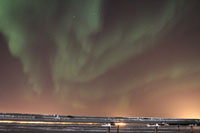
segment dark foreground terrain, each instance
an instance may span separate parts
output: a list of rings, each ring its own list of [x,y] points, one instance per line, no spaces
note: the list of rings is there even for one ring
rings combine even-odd
[[[72,116],[50,115],[45,115],[23,114],[18,114],[0,113],[0,132],[19,133],[56,133],[60,132],[71,133],[141,133],[145,132],[154,133],[168,133],[172,132],[176,133],[200,133],[200,119],[172,119],[158,118],[124,117],[99,117],[77,116]]]

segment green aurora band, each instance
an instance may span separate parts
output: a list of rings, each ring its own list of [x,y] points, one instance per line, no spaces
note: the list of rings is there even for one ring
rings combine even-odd
[[[42,62],[39,57],[35,56],[38,52],[47,52],[49,45],[54,45],[55,49],[53,56],[48,54],[47,60],[55,86],[55,88],[62,88],[61,83],[64,80],[71,80],[77,82],[85,82],[93,79],[119,64],[130,57],[135,55],[154,45],[154,41],[160,36],[162,32],[174,24],[175,16],[179,7],[183,4],[183,0],[167,1],[161,11],[155,15],[147,16],[148,15],[137,18],[136,22],[129,26],[127,31],[125,20],[117,20],[113,22],[113,26],[108,29],[102,29],[103,21],[102,9],[103,1],[99,0],[88,0],[84,1],[80,0],[69,0],[60,2],[53,0],[51,2],[43,0],[33,0],[35,1],[19,0],[15,1],[11,0],[0,0],[0,29],[6,36],[9,41],[9,48],[12,55],[20,59],[24,66],[24,72],[28,74],[30,78],[30,83],[34,85],[34,89],[39,92],[41,89],[40,82],[42,82],[41,76],[42,72]],[[62,3],[63,9],[62,14],[58,14],[58,10]],[[100,37],[94,41],[91,36],[99,35]]]
[[[172,0],[162,1],[162,8],[156,8],[151,11],[143,11],[137,7],[135,16],[131,17],[132,13],[123,16],[119,14],[114,17],[110,15],[110,22],[106,22],[109,17],[102,11],[104,10],[106,1],[98,0],[18,0],[0,0],[0,32],[7,37],[10,53],[21,61],[23,65],[24,71],[28,76],[31,87],[37,94],[41,94],[42,91],[47,78],[52,80],[54,90],[61,95],[60,98],[65,97],[70,89],[66,84],[70,82],[75,83],[87,83],[96,79],[102,75],[122,64],[129,59],[140,54],[153,47],[159,39],[167,33],[179,20],[191,6],[187,5],[185,0]],[[95,86],[96,89],[87,91],[87,87],[78,91],[82,97],[86,99],[93,100],[101,98],[105,91],[100,87]],[[149,82],[164,76],[169,72],[164,72],[164,74],[149,76],[145,80],[138,82],[134,82],[119,92],[124,91],[128,92],[133,88],[142,82],[148,83]],[[123,105],[125,109],[129,102],[124,93],[121,98],[121,105]],[[73,106],[78,108],[84,105],[74,101]]]

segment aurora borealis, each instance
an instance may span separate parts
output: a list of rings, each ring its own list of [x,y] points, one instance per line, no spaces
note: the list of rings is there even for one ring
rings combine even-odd
[[[0,112],[8,112],[58,114],[83,115],[120,116],[143,116],[166,117],[196,117],[200,118],[200,73],[200,20],[199,16],[200,4],[199,0],[162,0],[79,0],[0,0]]]

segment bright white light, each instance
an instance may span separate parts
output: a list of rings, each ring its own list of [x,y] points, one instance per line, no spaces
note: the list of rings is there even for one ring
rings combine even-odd
[[[127,123],[118,122],[120,123],[115,123],[115,126],[125,126],[126,124]]]

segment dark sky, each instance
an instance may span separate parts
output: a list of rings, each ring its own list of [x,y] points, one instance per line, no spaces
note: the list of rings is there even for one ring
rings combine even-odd
[[[0,0],[0,112],[35,113],[75,115],[122,116],[165,117],[175,117],[200,118],[200,6],[200,2],[196,0],[107,0],[28,0]]]

